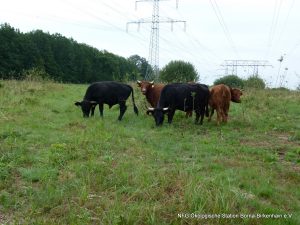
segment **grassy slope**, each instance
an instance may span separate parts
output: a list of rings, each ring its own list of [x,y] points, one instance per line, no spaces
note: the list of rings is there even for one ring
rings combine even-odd
[[[173,124],[155,128],[153,119],[144,114],[144,98],[136,88],[135,95],[140,111],[138,118],[133,112],[131,100],[128,101],[128,109],[122,122],[117,121],[118,107],[105,108],[103,120],[99,118],[97,109],[95,118],[83,119],[80,110],[73,105],[74,101],[82,99],[87,85],[71,85],[31,82],[2,81],[0,89],[0,223],[9,222],[32,224],[162,224],[275,224],[300,224],[300,93],[294,92],[269,90],[261,91],[249,91],[244,94],[242,104],[232,104],[230,111],[230,122],[217,128],[215,120],[202,126],[193,124],[193,119],[184,119],[184,113],[176,112]],[[221,219],[201,220],[186,218],[178,218],[177,213],[194,213],[203,214],[223,213],[240,214],[272,213],[279,214],[293,213],[292,219]]]

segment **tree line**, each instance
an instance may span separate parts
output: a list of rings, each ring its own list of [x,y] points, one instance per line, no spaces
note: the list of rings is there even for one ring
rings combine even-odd
[[[148,64],[145,59],[137,55],[126,58],[116,55],[105,50],[101,51],[85,44],[78,43],[74,40],[63,36],[60,34],[51,34],[38,30],[32,31],[27,33],[23,33],[16,29],[5,23],[0,26],[0,79],[22,79],[28,70],[33,70],[44,71],[38,74],[46,74],[51,79],[62,82],[81,83],[90,83],[95,81],[110,80],[124,81],[142,79],[145,75]]]
[[[180,60],[171,61],[161,69],[159,78],[151,77],[153,70],[145,58],[135,55],[126,58],[116,55],[105,50],[100,51],[97,49],[86,44],[79,43],[71,38],[67,38],[58,33],[54,34],[50,34],[39,30],[23,33],[6,23],[0,25],[0,79],[22,79],[33,75],[40,78],[48,78],[56,81],[74,83],[91,83],[97,81],[111,80],[122,81],[131,81],[140,79],[145,80],[146,76],[150,80],[156,79],[156,81],[169,83],[174,82],[185,82],[196,81],[199,79],[199,75],[195,67],[191,63]],[[233,78],[235,84],[238,78]],[[242,82],[238,80],[238,85]],[[229,82],[232,83],[231,77]],[[220,82],[226,82],[222,80]]]

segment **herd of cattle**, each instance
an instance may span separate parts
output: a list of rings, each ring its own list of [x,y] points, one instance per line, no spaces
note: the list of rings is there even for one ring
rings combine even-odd
[[[223,122],[227,122],[228,118],[228,113],[231,101],[239,103],[241,102],[240,97],[242,95],[242,91],[238,89],[229,87],[223,84],[217,85],[209,89],[208,85],[191,82],[187,83],[157,84],[147,81],[137,81],[137,84],[143,94],[151,106],[147,109],[147,114],[153,116],[157,126],[162,125],[164,120],[164,116],[166,113],[168,119],[168,123],[171,123],[176,110],[180,110],[186,112],[186,117],[192,116],[192,112],[194,111],[196,115],[196,122],[202,124],[205,115],[210,118],[207,120],[210,121],[215,109],[217,112],[217,123]],[[94,116],[95,107],[99,105],[100,116],[103,117],[103,105],[107,104],[110,108],[114,105],[119,104],[120,108],[120,112],[118,120],[121,120],[127,108],[126,101],[131,94],[134,110],[134,111],[138,116],[138,109],[135,104],[133,88],[129,85],[112,81],[105,81],[91,84],[87,89],[84,99],[80,102],[76,102],[75,105],[81,107],[84,117]]]

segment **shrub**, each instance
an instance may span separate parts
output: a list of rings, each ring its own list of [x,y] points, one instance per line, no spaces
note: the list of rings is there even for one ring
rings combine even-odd
[[[162,69],[160,73],[160,79],[165,82],[187,82],[194,81],[198,80],[198,75],[196,70],[194,66],[190,63],[182,61],[172,61],[169,63],[163,68]]]
[[[214,85],[223,84],[228,85],[226,86],[237,88],[243,88],[244,86],[244,81],[242,79],[235,75],[228,75],[226,76],[225,76],[214,81]]]
[[[255,75],[251,76],[246,80],[244,82],[245,87],[250,88],[263,89],[267,86],[266,85],[263,79],[261,79],[258,75]]]
[[[49,74],[46,73],[44,69],[36,68],[31,68],[33,69],[25,70],[23,71],[22,75],[24,79],[24,80],[31,81],[42,81],[49,80]]]

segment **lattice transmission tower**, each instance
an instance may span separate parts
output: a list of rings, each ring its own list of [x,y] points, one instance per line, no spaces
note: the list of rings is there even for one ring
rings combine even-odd
[[[170,18],[162,19],[160,18],[159,9],[159,4],[161,0],[140,0],[136,1],[136,9],[137,7],[137,3],[140,2],[153,2],[153,5],[152,16],[151,20],[147,19],[141,19],[137,21],[132,21],[127,23],[127,33],[129,24],[138,24],[138,28],[139,27],[141,23],[151,23],[150,41],[149,48],[148,64],[152,67],[150,68],[148,65],[145,80],[153,79],[158,80],[159,78],[159,24],[162,23],[170,23],[171,25],[172,31],[173,29],[173,24],[176,23],[181,22],[179,23],[184,23],[184,31],[186,28],[186,21],[180,20],[175,20]],[[176,0],[176,9],[178,6],[178,0]]]
[[[225,68],[225,75],[238,75],[238,68],[245,68],[252,69],[253,72],[252,75],[258,75],[259,73],[259,67],[272,67],[272,65],[266,60],[226,60],[225,59],[224,64],[220,65]]]

